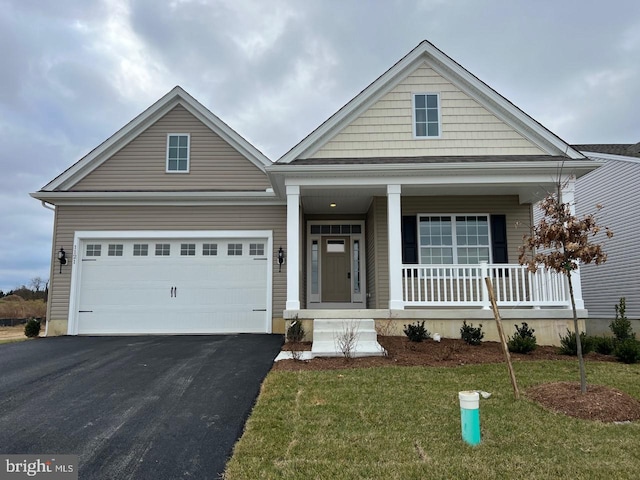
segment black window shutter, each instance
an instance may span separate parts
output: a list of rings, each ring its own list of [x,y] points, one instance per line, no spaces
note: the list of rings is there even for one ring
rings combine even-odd
[[[402,237],[402,260],[404,264],[418,264],[418,256],[417,221],[417,216],[402,216],[402,229],[401,233]]]
[[[493,263],[508,263],[507,233],[506,226],[506,215],[491,215],[490,218],[492,241],[492,249]]]

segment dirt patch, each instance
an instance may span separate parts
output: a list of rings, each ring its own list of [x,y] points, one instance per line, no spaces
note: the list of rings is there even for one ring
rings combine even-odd
[[[347,360],[343,357],[331,358],[317,358],[303,362],[291,360],[278,361],[274,366],[274,370],[316,370],[371,367],[395,365],[410,366],[454,366],[487,363],[497,363],[504,362],[504,357],[499,342],[483,342],[477,346],[470,346],[460,339],[449,339],[443,338],[439,343],[432,340],[417,343],[408,341],[406,337],[392,336],[378,337],[379,342],[389,354],[385,357],[369,357]],[[546,346],[540,346],[530,354],[511,354],[512,362],[543,360],[565,360],[572,357],[558,354],[558,347]],[[591,361],[616,361],[613,357],[593,353],[589,353],[585,358]],[[305,344],[301,350],[310,350],[310,344]]]
[[[535,401],[547,409],[570,416],[588,420],[598,420],[604,422],[623,422],[640,420],[640,402],[627,394],[614,388],[600,385],[588,385],[586,394],[580,394],[580,384],[576,382],[558,382],[544,384],[528,389],[526,393],[529,398]]]
[[[472,346],[459,339],[442,339],[440,343],[430,340],[418,343],[410,342],[404,337],[379,337],[378,341],[386,350],[388,355],[384,357],[374,357],[358,358],[348,360],[344,358],[315,358],[309,361],[284,360],[275,363],[273,369],[279,371],[322,370],[375,367],[395,365],[408,366],[438,366],[451,367],[464,365],[505,362],[500,344],[496,342],[484,342],[477,346]],[[588,392],[582,396],[578,383],[564,382],[539,385],[526,391],[527,397],[548,409],[574,417],[605,422],[623,422],[640,420],[640,402],[617,389],[598,385],[588,385]],[[540,346],[529,354],[511,354],[513,363],[540,360],[567,360],[575,357],[558,354],[558,347]],[[615,358],[591,352],[585,356],[586,361],[616,362]],[[299,350],[310,350],[311,344],[303,344]]]

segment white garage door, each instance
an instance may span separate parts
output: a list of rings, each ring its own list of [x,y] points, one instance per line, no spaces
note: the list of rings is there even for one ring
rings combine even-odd
[[[267,301],[268,275],[268,239],[239,238],[187,239],[137,239],[133,240],[109,239],[88,239],[79,243],[79,281],[77,323],[77,334],[229,333],[263,333],[269,330]]]

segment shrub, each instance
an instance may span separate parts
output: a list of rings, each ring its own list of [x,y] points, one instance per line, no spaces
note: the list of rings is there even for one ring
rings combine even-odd
[[[25,336],[31,338],[36,337],[39,335],[41,327],[40,321],[32,318],[33,319],[29,319],[25,325],[24,332]]]
[[[305,333],[301,320],[295,319],[289,326],[286,334],[286,338],[288,342],[298,343],[303,341]]]
[[[414,324],[404,325],[403,331],[410,341],[415,342],[422,342],[422,341],[430,338],[430,332],[424,327],[425,321],[420,322],[416,321]]]
[[[605,355],[610,355],[613,353],[615,346],[615,340],[611,337],[607,337],[604,336],[600,337],[593,337],[593,341],[594,349],[597,353]]]
[[[615,319],[610,323],[609,327],[618,341],[623,341],[630,338],[635,339],[635,334],[633,333],[630,321],[626,318],[626,301],[625,297],[621,297],[619,303],[619,304],[615,306]]]
[[[567,329],[567,336],[560,336],[560,353],[564,355],[568,355],[577,356],[577,351],[576,336],[575,332],[572,332]],[[592,351],[594,347],[593,337],[588,337],[585,332],[581,332],[580,335],[581,342],[583,355],[584,355]]]
[[[528,327],[527,322],[522,322],[522,326],[515,325],[516,333],[509,339],[508,344],[509,351],[516,353],[521,353],[525,354],[537,349],[537,341],[534,334],[535,330]]]
[[[619,342],[618,342],[615,348],[614,353],[617,359],[622,362],[628,364],[637,363],[640,359],[640,342],[639,342],[633,338],[628,338]]]
[[[466,325],[466,320],[463,321],[463,325],[460,329],[461,337],[467,344],[472,345],[479,345],[484,337],[484,333],[482,331],[482,323],[477,327],[473,327],[473,324]]]

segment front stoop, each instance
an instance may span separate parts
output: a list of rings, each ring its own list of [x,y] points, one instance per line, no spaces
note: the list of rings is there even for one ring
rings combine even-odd
[[[340,357],[345,355],[340,347],[340,340],[345,338],[349,332],[353,332],[355,338],[353,345],[351,357],[383,356],[386,353],[384,349],[377,341],[377,334],[375,328],[375,321],[372,319],[315,319],[313,326],[313,340],[311,354],[314,357]]]

